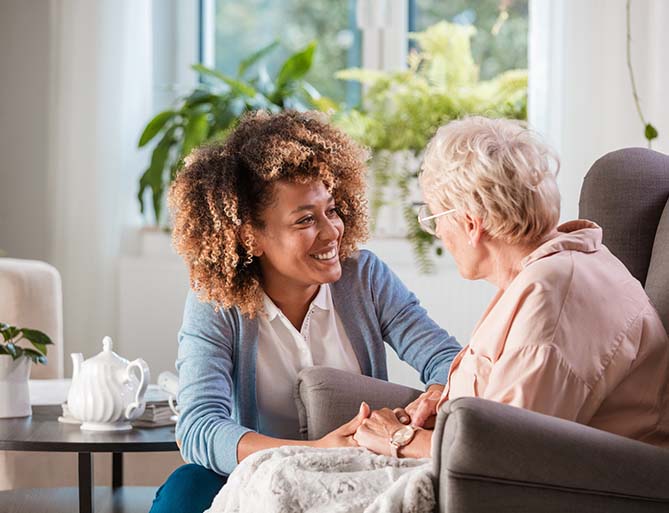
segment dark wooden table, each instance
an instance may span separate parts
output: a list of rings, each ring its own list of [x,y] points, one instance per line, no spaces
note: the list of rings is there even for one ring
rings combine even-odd
[[[57,419],[62,412],[61,406],[33,406],[33,416],[22,418],[0,419],[0,450],[54,452],[78,452],[78,497],[80,513],[93,513],[93,498],[111,504],[112,510],[105,506],[104,511],[133,511],[132,507],[124,509],[124,498],[133,496],[133,492],[122,488],[123,484],[123,452],[157,452],[178,450],[175,439],[174,426],[145,429],[137,428],[123,432],[99,432],[81,431],[79,425],[59,423]],[[60,497],[61,502],[66,500],[72,494],[71,489],[18,490],[0,493],[0,511],[6,513],[5,502],[15,505],[14,511],[37,511],[34,509],[25,509],[17,502],[22,495],[35,501],[42,497]],[[112,453],[112,491],[106,492],[102,489],[93,491],[93,460],[91,455],[96,452],[105,452]]]

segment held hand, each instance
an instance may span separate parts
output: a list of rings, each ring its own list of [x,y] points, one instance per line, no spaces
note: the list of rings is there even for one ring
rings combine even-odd
[[[436,417],[436,408],[444,389],[444,385],[434,384],[428,387],[427,391],[422,394],[405,408],[404,412],[400,412],[398,418],[404,413],[410,417],[410,422],[413,426],[428,428],[433,428]],[[409,422],[404,422],[408,424]]]
[[[404,425],[398,421],[395,411],[385,408],[384,409],[372,412],[368,419],[363,419],[360,426],[353,437],[359,446],[364,447],[378,454],[391,455],[390,444],[390,440],[393,434]]]
[[[352,420],[329,433],[314,443],[314,447],[327,448],[357,446],[357,444],[352,437],[363,421],[369,417],[370,413],[370,408],[367,403],[362,402],[358,413]]]

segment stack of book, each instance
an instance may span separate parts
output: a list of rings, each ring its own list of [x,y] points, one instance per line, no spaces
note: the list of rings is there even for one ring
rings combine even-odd
[[[162,390],[156,385],[149,385],[145,395],[146,405],[144,413],[132,422],[133,426],[138,427],[157,427],[176,424],[176,417],[169,405],[169,398],[167,393]]]

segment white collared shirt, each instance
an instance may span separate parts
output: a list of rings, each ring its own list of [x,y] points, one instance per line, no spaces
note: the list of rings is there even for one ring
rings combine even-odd
[[[300,331],[295,328],[279,308],[264,293],[264,312],[258,316],[258,348],[256,370],[256,386],[259,426],[262,433],[272,437],[295,439],[299,433],[299,424],[297,410],[294,399],[294,390],[299,372],[304,368],[318,365],[322,365],[360,374],[361,370],[359,364],[340,318],[334,308],[329,284],[320,285],[319,291],[309,307]]]

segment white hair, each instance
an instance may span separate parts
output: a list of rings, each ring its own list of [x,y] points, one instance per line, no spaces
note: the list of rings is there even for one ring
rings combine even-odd
[[[483,228],[489,236],[514,244],[538,240],[557,226],[560,213],[560,197],[556,180],[559,164],[558,156],[521,122],[507,119],[496,119],[474,116],[451,122],[440,128],[430,142],[425,153],[420,182],[424,197],[429,202],[439,204],[444,210],[453,208],[460,212],[483,219]]]

